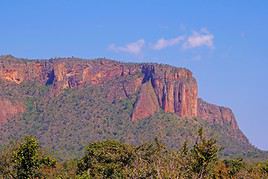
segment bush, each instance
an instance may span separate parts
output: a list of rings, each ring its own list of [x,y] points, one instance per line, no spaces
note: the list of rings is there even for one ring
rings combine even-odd
[[[106,178],[121,177],[126,176],[124,172],[125,168],[131,165],[134,159],[134,155],[133,151],[134,151],[132,147],[126,144],[121,143],[116,141],[104,141],[102,142],[92,143],[87,146],[85,155],[78,164],[77,174],[81,176],[89,176],[93,178]]]
[[[46,156],[42,156],[40,151],[40,147],[36,138],[34,137],[26,137],[22,143],[20,145],[17,150],[14,151],[13,159],[14,167],[16,171],[16,177],[19,178],[34,178],[42,176],[41,168],[44,167],[55,167],[56,163],[56,161]]]

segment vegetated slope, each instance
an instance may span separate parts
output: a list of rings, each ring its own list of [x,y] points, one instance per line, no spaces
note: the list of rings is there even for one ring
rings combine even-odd
[[[115,139],[134,144],[140,144],[147,141],[151,141],[156,137],[165,144],[174,149],[179,147],[187,140],[191,145],[195,140],[196,133],[198,128],[202,127],[207,131],[208,135],[216,137],[220,145],[224,148],[223,155],[248,155],[248,151],[253,155],[260,155],[260,152],[249,144],[240,141],[232,136],[232,132],[228,126],[212,125],[205,121],[200,119],[183,119],[174,114],[161,111],[146,119],[132,122],[130,116],[133,106],[134,100],[128,99],[121,100],[111,103],[105,98],[103,98],[103,89],[90,86],[79,89],[67,89],[57,96],[49,96],[50,91],[49,87],[44,89],[40,85],[32,83],[13,88],[9,87],[10,91],[6,91],[3,93],[20,93],[21,101],[25,100],[26,112],[22,114],[1,126],[0,139],[1,143],[7,144],[10,140],[18,139],[26,135],[33,135],[39,138],[43,146],[60,158],[63,159],[68,159],[81,156],[83,148],[90,142],[106,139]]]
[[[4,111],[13,111],[12,115],[1,120],[0,127],[0,142],[2,146],[25,135],[33,135],[38,137],[45,148],[62,159],[74,158],[81,154],[83,147],[90,142],[105,139],[116,139],[127,143],[138,144],[152,140],[156,137],[171,148],[179,148],[186,140],[191,144],[195,143],[195,138],[198,128],[203,127],[210,136],[215,136],[223,148],[222,154],[226,156],[235,154],[257,157],[263,157],[264,153],[252,146],[240,130],[230,109],[209,104],[199,99],[197,95],[197,84],[190,71],[165,65],[151,64],[125,64],[104,59],[91,61],[72,59],[61,59],[49,61],[30,61],[18,59],[11,56],[0,57],[0,97],[14,106],[13,110],[4,106],[0,109],[0,113]]]

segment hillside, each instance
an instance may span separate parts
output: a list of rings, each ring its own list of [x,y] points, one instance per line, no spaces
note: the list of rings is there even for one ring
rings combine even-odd
[[[191,72],[187,69],[158,64],[128,64],[105,59],[85,60],[74,58],[63,58],[47,60],[35,60],[19,59],[12,56],[0,56],[0,63],[0,144],[3,146],[26,135],[33,135],[38,137],[42,145],[61,159],[73,158],[81,155],[81,151],[88,142],[106,139],[117,139],[124,142],[135,144],[140,144],[146,141],[151,141],[156,137],[171,148],[180,147],[186,139],[190,144],[194,144],[194,137],[198,129],[202,127],[206,130],[208,135],[216,137],[220,144],[225,149],[221,152],[224,156],[237,155],[242,155],[254,157],[262,156],[264,153],[252,146],[239,128],[231,109],[210,104],[199,98],[197,83]]]

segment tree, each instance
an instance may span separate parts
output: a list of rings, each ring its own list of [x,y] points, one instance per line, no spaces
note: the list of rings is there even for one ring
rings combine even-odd
[[[181,173],[182,174],[180,174],[182,178],[193,178],[191,177],[192,175],[191,164],[192,160],[191,162],[191,156],[189,150],[189,148],[186,140],[183,144],[182,148],[178,151],[180,165],[179,169]]]
[[[259,164],[259,168],[261,169],[262,173],[266,174],[267,176],[268,174],[268,161],[264,162],[263,162]]]
[[[82,178],[86,177],[84,176],[95,178],[114,178],[126,176],[125,169],[131,165],[134,159],[133,148],[129,145],[125,144],[115,141],[111,141],[107,140],[109,141],[104,141],[100,142],[92,143],[87,146],[85,155],[79,162],[77,166],[77,174]]]
[[[13,159],[14,165],[14,167],[16,171],[17,178],[25,179],[41,177],[42,173],[40,171],[41,167],[45,166],[49,167],[53,167],[57,164],[55,160],[50,158],[50,157],[43,156],[40,151],[40,147],[36,138],[34,137],[29,136],[25,138],[23,142],[14,153]]]
[[[14,164],[12,160],[13,160],[13,154],[12,152],[19,146],[15,144],[17,143],[12,142],[12,143],[7,146],[4,147],[0,149],[0,178],[14,178],[16,177],[16,173],[14,168]]]
[[[167,151],[164,145],[159,142],[157,138],[156,137],[154,141],[149,143],[145,143],[135,148],[135,160],[131,169],[130,176],[130,178],[161,178],[161,175],[162,171],[161,171],[164,160],[166,156]]]
[[[216,143],[216,140],[212,138],[208,139],[205,138],[203,134],[203,130],[201,127],[198,132],[198,137],[193,147],[190,151],[191,168],[192,172],[196,173],[198,178],[204,178],[208,175],[209,171],[209,167],[218,160],[218,153],[220,150]]]
[[[228,175],[231,177],[235,176],[243,167],[244,169],[245,164],[246,163],[244,163],[242,158],[238,158],[236,159],[224,160],[225,166],[227,167],[228,171]]]

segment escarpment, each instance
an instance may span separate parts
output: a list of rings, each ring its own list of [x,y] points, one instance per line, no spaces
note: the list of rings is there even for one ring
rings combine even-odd
[[[157,137],[173,149],[181,146],[183,141],[187,140],[191,143],[195,142],[194,134],[200,126],[212,136],[216,136],[225,153],[256,151],[254,147],[249,142],[238,126],[234,115],[231,109],[207,103],[198,96],[198,84],[190,70],[166,65],[151,63],[126,63],[105,59],[84,60],[76,58],[60,58],[45,60],[33,60],[21,59],[10,56],[0,56],[0,144],[7,144],[11,140],[18,139],[26,135],[36,135],[44,145],[50,146],[52,150],[63,150],[69,154],[73,154],[74,149],[81,150],[87,142],[105,139],[123,140],[136,145],[144,141],[150,141]]]
[[[144,119],[144,118],[152,116],[155,113],[159,111],[159,105],[154,90],[150,81],[146,82],[144,82],[141,87],[140,94],[136,103],[135,106],[134,110],[132,114],[132,118],[133,120]]]
[[[222,124],[226,124],[230,125],[233,129],[238,129],[238,126],[234,115],[231,109],[229,108],[219,106],[212,104],[210,104],[206,102],[201,99],[198,99],[198,116],[201,118],[206,120],[210,122]]]
[[[141,71],[143,74],[143,79],[142,83],[148,83],[152,85],[154,90],[150,93],[154,93],[156,95],[158,103],[157,105],[161,108],[166,112],[175,113],[181,117],[197,117],[197,85],[196,81],[193,77],[191,72],[189,70],[181,68],[176,68],[168,66],[156,65],[148,64],[141,66]],[[144,118],[143,116],[139,116],[134,115],[131,119],[136,120]],[[137,101],[141,103],[143,102]],[[140,92],[143,93],[143,91]]]
[[[174,113],[183,118],[188,118],[199,117],[211,123],[215,123],[223,125],[230,125],[234,130],[239,129],[234,116],[230,109],[210,104],[198,98],[198,87],[197,82],[190,71],[184,68],[173,67],[168,65],[152,64],[134,64],[122,63],[115,61],[103,59],[95,60],[84,60],[73,58],[62,58],[47,60],[30,60],[18,59],[12,56],[0,56],[0,79],[12,83],[19,85],[26,81],[34,81],[46,86],[51,86],[52,90],[59,91],[70,88],[82,88],[88,85],[95,86],[105,86],[105,97],[111,102],[136,96],[135,102],[133,104],[133,110],[130,116],[133,121],[141,120],[145,118],[149,117],[160,110],[170,113]],[[2,121],[6,120],[6,116],[11,115],[16,112],[15,111],[8,113],[2,113],[0,117]],[[21,107],[18,111],[22,111]]]
[[[0,125],[6,123],[8,119],[9,119],[19,114],[24,112],[25,110],[25,109],[24,105],[18,102],[14,102],[2,97],[0,97]]]

